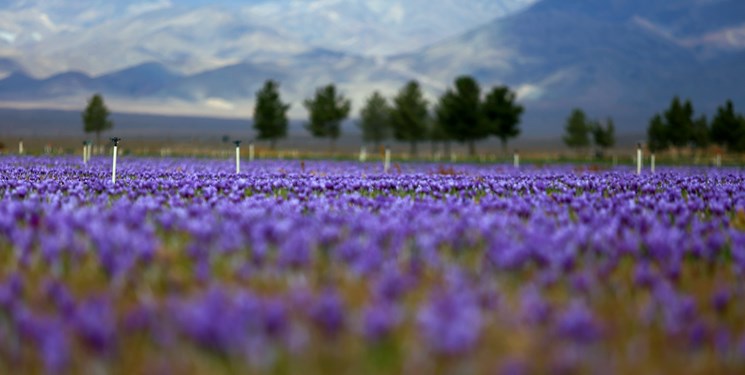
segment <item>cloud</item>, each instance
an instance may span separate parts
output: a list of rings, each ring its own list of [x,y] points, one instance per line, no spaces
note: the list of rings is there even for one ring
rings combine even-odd
[[[158,0],[160,1],[155,1],[139,3],[131,5],[127,8],[127,14],[133,16],[151,12],[159,10],[166,9],[173,7],[173,3],[169,0]]]
[[[9,43],[14,43],[17,37],[16,34],[4,30],[0,30],[0,40],[3,40]]]
[[[206,106],[210,108],[225,110],[231,110],[235,109],[235,105],[232,103],[228,101],[222,99],[216,98],[208,98],[205,102]]]
[[[386,16],[386,21],[392,22],[397,24],[401,24],[404,20],[406,13],[405,8],[399,3],[397,3],[391,7]]]

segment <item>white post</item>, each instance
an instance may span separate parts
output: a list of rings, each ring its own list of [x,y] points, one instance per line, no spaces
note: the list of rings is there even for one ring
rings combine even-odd
[[[642,155],[641,144],[638,144],[637,151],[636,162],[637,160],[637,175],[639,175],[641,174],[642,162]]]
[[[83,142],[83,163],[84,165],[87,164],[87,143],[85,142]]]
[[[19,155],[23,155],[24,153],[24,147],[23,140],[20,140],[19,143]]]
[[[515,168],[519,168],[520,160],[519,156],[519,152],[516,150],[515,150],[513,159],[513,164]]]
[[[239,174],[240,172],[240,145],[241,141],[234,141],[234,143],[236,147],[235,161],[236,169],[236,174]]]
[[[249,162],[253,162],[254,160],[254,145],[252,141],[249,145]]]
[[[115,184],[116,178],[116,167],[117,163],[118,145],[120,138],[114,137],[110,139],[113,143],[113,150],[112,171],[112,184]]]
[[[716,159],[716,167],[721,167],[721,154],[717,154]]]
[[[363,145],[360,150],[359,159],[360,162],[364,163],[366,160],[366,149]]]
[[[390,150],[388,147],[386,147],[385,152],[384,169],[384,173],[387,173],[390,167],[390,159],[391,155]]]
[[[655,155],[653,152],[650,157],[650,161],[651,173],[655,173]]]

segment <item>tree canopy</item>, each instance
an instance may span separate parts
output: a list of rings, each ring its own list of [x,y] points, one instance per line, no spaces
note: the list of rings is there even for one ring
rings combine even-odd
[[[565,134],[563,137],[563,142],[569,147],[576,150],[581,150],[587,148],[590,144],[589,134],[591,130],[587,120],[587,117],[583,110],[579,109],[574,109],[566,121],[565,130]]]
[[[370,97],[368,97],[364,106],[360,112],[360,120],[358,124],[362,132],[363,141],[367,142],[371,142],[376,146],[390,137],[390,126],[391,108],[385,98],[376,90]]]
[[[472,155],[476,154],[474,141],[488,137],[488,129],[486,128],[483,114],[481,106],[481,88],[474,78],[470,76],[460,76],[455,80],[454,88],[450,88],[441,96],[436,109],[437,121],[441,124],[452,139],[461,142],[467,142],[469,146],[469,153]]]
[[[113,122],[109,119],[110,113],[104,102],[103,97],[99,94],[95,94],[89,99],[86,109],[81,113],[85,133],[96,132],[96,143],[100,145],[100,133],[113,128]]]
[[[413,80],[400,89],[393,101],[393,107],[391,113],[391,124],[393,128],[393,134],[395,139],[401,141],[409,142],[411,147],[411,154],[416,156],[417,150],[416,146],[418,142],[426,139],[428,134],[428,124],[429,120],[428,103],[424,97],[420,86],[417,81]]]
[[[510,90],[508,86],[499,86],[493,88],[486,96],[483,105],[483,111],[487,132],[498,137],[501,141],[503,152],[506,152],[508,140],[519,136],[521,131],[519,125],[521,116],[524,111],[524,107],[516,103],[516,94]]]
[[[333,146],[336,139],[340,136],[341,130],[340,131],[341,124],[347,117],[351,109],[351,102],[340,93],[338,93],[334,84],[330,84],[317,89],[313,98],[306,99],[303,104],[309,113],[309,122],[304,126],[314,137],[329,138]]]
[[[262,87],[256,94],[256,104],[254,110],[254,120],[253,127],[257,132],[257,139],[262,140],[269,140],[273,150],[277,140],[286,137],[287,133],[288,123],[287,113],[291,106],[281,101],[279,90],[279,84],[272,80],[267,80]]]

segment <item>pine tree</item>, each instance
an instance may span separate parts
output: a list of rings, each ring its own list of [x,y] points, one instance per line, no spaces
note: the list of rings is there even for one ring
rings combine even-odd
[[[377,90],[366,100],[365,106],[360,110],[360,121],[358,124],[362,132],[363,141],[367,142],[371,142],[377,147],[390,136],[390,121],[391,109],[386,100]]]
[[[722,146],[726,146],[729,151],[738,152],[745,151],[745,117],[736,113],[732,101],[728,100],[724,106],[719,107],[715,116],[712,121],[710,132],[710,138],[712,142]]]
[[[590,128],[585,113],[580,109],[574,109],[567,120],[565,127],[565,134],[563,138],[564,143],[569,147],[578,151],[587,148],[590,144],[589,134]]]
[[[689,100],[683,102],[676,96],[672,101],[669,109],[663,114],[663,118],[668,129],[667,135],[668,135],[670,144],[676,147],[685,147],[689,145],[692,139],[693,127],[693,106]]]
[[[429,119],[428,104],[422,93],[419,83],[413,80],[407,83],[398,93],[394,99],[393,106],[391,113],[391,123],[395,140],[410,142],[411,154],[416,157],[417,151],[417,142],[425,140],[427,136]]]
[[[309,122],[304,126],[314,137],[329,138],[332,150],[334,149],[336,139],[340,136],[341,130],[340,131],[341,124],[347,117],[351,109],[351,102],[342,95],[338,93],[334,84],[331,84],[317,89],[313,99],[306,99],[303,104],[309,113]]]
[[[88,102],[86,109],[81,114],[85,133],[96,132],[96,144],[100,146],[100,133],[113,128],[113,122],[109,118],[110,113],[104,102],[103,97],[99,94],[95,94]]]
[[[272,80],[267,80],[264,85],[256,94],[256,103],[254,111],[254,120],[253,127],[257,132],[257,140],[270,140],[270,148],[274,151],[277,140],[286,137],[287,133],[288,123],[287,113],[291,106],[282,102],[279,93],[279,84]]]
[[[519,125],[521,116],[524,111],[524,107],[516,103],[516,95],[506,86],[500,86],[492,89],[487,95],[483,104],[483,111],[488,132],[498,137],[501,141],[503,153],[507,153],[507,144],[510,139],[519,136],[520,132]]]
[[[652,153],[663,151],[669,147],[669,138],[667,133],[668,131],[667,127],[664,122],[661,115],[656,114],[650,121],[647,131],[647,146]]]
[[[593,138],[593,142],[599,150],[599,154],[602,156],[605,151],[606,150],[614,146],[615,142],[615,128],[613,120],[610,118],[608,118],[604,127],[600,121],[594,121],[591,125],[591,131]]]
[[[479,85],[473,77],[467,76],[460,76],[455,81],[454,89],[448,89],[440,98],[436,111],[437,121],[444,126],[451,138],[460,142],[467,142],[469,147],[469,154],[472,156],[476,154],[475,145],[475,141],[482,139],[487,137],[489,133],[484,120],[481,103],[481,90]]]

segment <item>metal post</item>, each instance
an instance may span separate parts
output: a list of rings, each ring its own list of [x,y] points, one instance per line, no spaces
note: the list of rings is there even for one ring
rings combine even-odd
[[[240,147],[241,141],[239,140],[235,140],[234,143],[236,147],[235,163],[236,167],[236,174],[239,174],[240,172]]]
[[[636,156],[637,162],[637,175],[639,175],[641,174],[642,162],[642,153],[641,144],[640,142],[637,146],[637,158]]]
[[[113,150],[112,171],[112,184],[115,184],[116,180],[116,169],[117,161],[118,145],[121,139],[116,137],[112,137],[111,140],[113,144]]]

